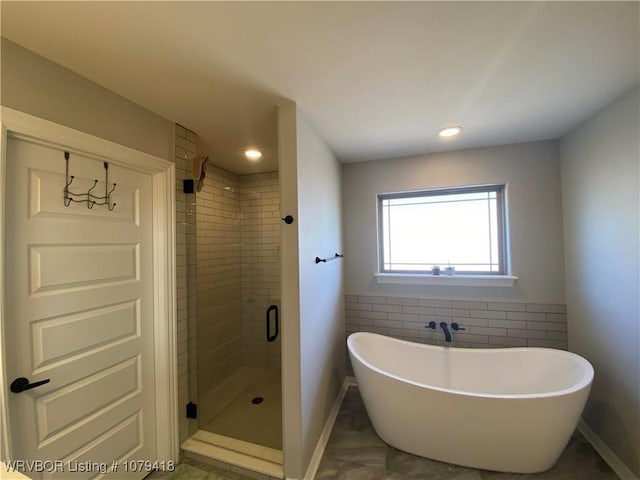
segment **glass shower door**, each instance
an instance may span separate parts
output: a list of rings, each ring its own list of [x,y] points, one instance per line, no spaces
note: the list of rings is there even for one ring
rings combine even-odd
[[[280,359],[280,244],[279,189],[277,173],[220,177],[207,174],[202,204],[213,206],[213,216],[198,215],[203,224],[198,238],[198,357],[199,429],[278,450],[282,449],[282,413]]]

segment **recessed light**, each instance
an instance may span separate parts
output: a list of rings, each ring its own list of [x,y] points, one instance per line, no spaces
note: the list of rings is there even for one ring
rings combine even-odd
[[[262,153],[258,150],[253,149],[249,149],[244,152],[246,158],[252,161],[256,161],[260,159],[262,157]]]
[[[461,126],[449,126],[443,128],[438,131],[438,135],[441,137],[451,137],[457,135],[461,132],[462,128]]]

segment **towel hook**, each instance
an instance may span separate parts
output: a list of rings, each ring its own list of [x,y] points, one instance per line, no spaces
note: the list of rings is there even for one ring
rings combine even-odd
[[[315,258],[315,262],[316,264],[321,263],[327,263],[325,262],[336,260],[340,258],[343,258],[344,256],[343,254],[335,253],[333,257],[325,258],[321,258],[317,256]]]
[[[65,171],[65,186],[63,192],[63,202],[65,207],[69,207],[71,202],[80,203],[86,203],[88,209],[92,209],[96,205],[106,205],[109,211],[113,211],[117,203],[111,201],[111,196],[116,187],[116,183],[112,183],[112,187],[109,191],[108,170],[109,166],[108,162],[103,162],[105,173],[105,196],[98,196],[92,193],[100,180],[95,179],[92,187],[85,193],[78,193],[72,192],[69,188],[74,180],[75,176],[69,174],[69,165],[70,153],[65,150],[64,155],[66,164]]]

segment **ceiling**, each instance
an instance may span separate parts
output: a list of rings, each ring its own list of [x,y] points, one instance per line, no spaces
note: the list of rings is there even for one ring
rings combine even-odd
[[[207,154],[219,165],[240,174],[277,169],[277,132],[276,105],[286,99],[296,101],[303,113],[342,162],[354,162],[457,149],[557,138],[640,81],[639,2],[164,2],[15,2],[1,1],[2,35],[199,134],[200,153]],[[464,126],[461,136],[445,141],[438,139],[436,130],[451,123]],[[265,152],[262,161],[250,164],[240,153],[250,145]]]

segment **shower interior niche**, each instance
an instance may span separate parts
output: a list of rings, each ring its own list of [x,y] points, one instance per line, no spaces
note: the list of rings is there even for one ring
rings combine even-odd
[[[198,405],[197,424],[192,421],[191,438],[182,446],[187,451],[207,455],[198,442],[227,448],[279,465],[279,471],[265,467],[256,469],[248,465],[240,465],[275,476],[281,474],[282,448],[281,348],[279,334],[275,336],[280,305],[280,192],[278,172],[238,175],[209,163],[202,190],[195,194],[195,220],[196,238],[195,255],[188,261],[196,271],[197,315],[195,334],[189,335],[189,349],[197,349],[197,355],[190,357],[190,393]]]

